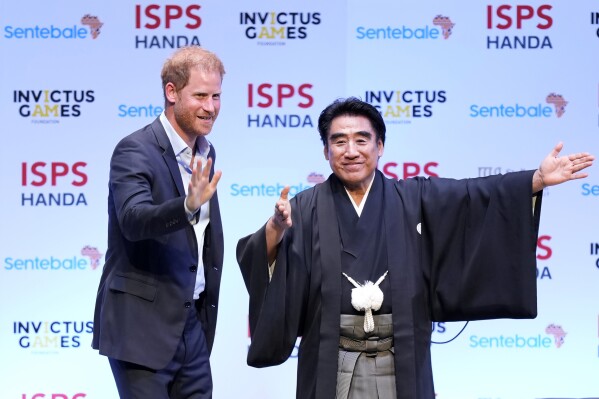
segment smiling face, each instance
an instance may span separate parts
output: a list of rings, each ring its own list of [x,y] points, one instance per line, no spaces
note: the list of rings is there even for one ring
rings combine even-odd
[[[194,67],[190,72],[190,76],[186,85],[178,91],[173,83],[168,83],[165,87],[165,94],[167,102],[167,117],[179,135],[193,148],[190,144],[194,142],[197,136],[204,136],[210,133],[220,110],[221,87],[222,81],[221,75],[217,71],[207,72]]]
[[[327,142],[324,148],[324,154],[330,165],[333,172],[350,192],[365,192],[372,179],[378,164],[378,160],[383,154],[384,146],[381,140],[377,136],[368,118],[363,116],[341,115],[332,120],[327,137]]]

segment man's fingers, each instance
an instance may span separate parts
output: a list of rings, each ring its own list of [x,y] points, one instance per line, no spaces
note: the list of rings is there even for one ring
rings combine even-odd
[[[559,154],[563,148],[563,142],[559,142],[553,149],[550,154],[551,154],[552,157],[556,158],[560,155]]]
[[[290,186],[285,186],[281,192],[280,199],[286,201],[288,200],[288,194],[290,190]]]
[[[291,222],[290,215],[291,217],[290,207],[288,199],[288,195],[290,190],[290,186],[285,186],[281,192],[280,197],[275,206],[274,220],[276,224],[282,227],[287,228],[291,226]]]
[[[203,178],[209,179],[209,177],[212,166],[212,158],[208,158],[204,166],[201,158],[199,158],[195,163],[192,175],[192,179],[195,178],[195,181],[199,182]]]
[[[206,164],[202,170],[201,168],[202,175],[208,178],[211,170],[212,162],[212,158],[208,158]],[[201,167],[201,160],[199,160],[199,167]]]
[[[215,190],[216,188],[216,187],[222,175],[222,172],[219,170],[214,173],[212,180],[210,183]]]

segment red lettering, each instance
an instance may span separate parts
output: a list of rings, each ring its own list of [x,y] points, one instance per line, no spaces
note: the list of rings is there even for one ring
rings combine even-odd
[[[70,172],[77,177],[69,182],[74,186],[80,187],[85,185],[88,180],[87,174],[83,170],[88,164],[84,162],[81,161],[73,163],[72,166],[64,162],[52,162],[50,165],[50,171],[47,171],[48,164],[45,162],[37,162],[33,163],[29,170],[27,162],[22,162],[22,178],[21,182],[22,186],[31,185],[37,187],[43,186],[47,183],[49,178],[52,186],[56,186],[58,182],[59,178],[67,176]]]
[[[73,186],[75,186],[79,187],[84,186],[87,182],[87,177],[86,173],[83,172],[79,169],[81,169],[88,165],[84,162],[76,162],[72,167],[72,171],[74,175],[80,177],[80,180],[74,180],[71,182]]]
[[[552,10],[552,6],[547,4],[540,6],[537,10],[537,15],[542,19],[546,21],[545,25],[540,23],[535,26],[540,29],[548,29],[552,26],[553,22],[553,20],[550,16],[543,12]]]
[[[160,27],[161,20],[159,15],[155,14],[154,11],[158,11],[160,9],[160,5],[154,4],[146,7],[144,12],[145,16],[149,18],[151,20],[155,22],[153,23],[145,23],[142,27],[149,29],[155,29],[159,27]]]
[[[258,88],[257,92],[260,97],[266,98],[267,102],[263,103],[264,102],[258,102],[257,105],[262,108],[266,108],[271,106],[273,102],[273,97],[269,94],[268,94],[266,90],[272,88],[272,84],[261,84]]]
[[[279,108],[283,107],[285,102],[290,99],[299,97],[300,98],[297,102],[297,106],[301,108],[308,108],[312,106],[314,102],[314,97],[307,92],[314,85],[306,83],[302,84],[296,89],[294,85],[285,83],[276,84],[276,93],[273,93],[273,89],[275,85],[268,83],[263,83],[258,86],[254,93],[254,84],[248,84],[248,107],[254,107],[254,104],[261,108],[267,108],[273,106],[276,98],[276,106]],[[261,100],[255,101],[254,94]]]
[[[311,89],[314,85],[305,83],[299,86],[298,93],[301,97],[307,100],[307,102],[305,103],[301,102],[297,105],[301,108],[308,108],[312,106],[314,101],[313,96],[307,93],[306,92],[307,89]]]
[[[438,162],[427,162],[422,169],[418,163],[410,162],[403,163],[402,168],[402,176],[398,175],[395,170],[399,165],[398,163],[394,162],[388,162],[383,165],[382,170],[383,174],[388,177],[396,180],[405,179],[417,176],[421,174],[421,172],[426,176],[438,177],[439,175],[433,170],[438,166]]]
[[[522,27],[522,21],[530,19],[534,16],[534,11],[533,7],[525,5],[519,5],[516,7],[517,15],[517,29],[521,29]]]
[[[141,9],[140,5],[136,5],[135,8],[135,27],[136,29],[140,29],[141,25]]]
[[[388,162],[390,163],[386,163],[383,167],[383,173],[387,176],[396,180],[398,180],[401,178],[390,169],[397,167],[399,165],[395,162]]]
[[[48,398],[53,399],[78,399],[85,398],[87,395],[84,393],[77,393],[72,396],[72,397],[66,394],[61,393],[57,393],[49,394],[48,396],[43,393],[37,393],[32,396],[31,395],[31,399],[40,399],[48,397]],[[27,399],[27,394],[22,394],[22,395],[21,399]]]
[[[410,177],[418,176],[420,172],[420,166],[416,163],[407,162],[403,164],[403,178],[406,179]]]
[[[186,28],[191,29],[196,29],[200,27],[202,22],[200,16],[193,13],[192,11],[199,11],[201,7],[200,5],[191,5],[186,8],[186,16],[191,20],[196,22],[192,24],[188,22],[185,26]]]
[[[147,29],[156,29],[164,25],[164,28],[170,29],[173,24],[173,22],[185,18],[190,21],[184,25],[189,29],[198,29],[201,25],[201,18],[197,12],[202,7],[199,5],[190,5],[183,9],[180,5],[169,5],[152,4],[145,6],[135,5],[135,25],[136,29],[146,28]],[[146,22],[142,21],[145,17]]]
[[[278,98],[277,105],[280,109],[283,105],[283,100],[286,98],[292,98],[293,96],[295,91],[293,86],[289,84],[279,84],[277,88],[277,94]]]
[[[165,8],[165,26],[167,29],[170,28],[171,22],[171,20],[174,20],[178,19],[183,15],[183,11],[181,7],[177,5],[166,5]]]
[[[515,16],[514,14],[512,5],[504,4],[497,7],[494,12],[492,4],[487,6],[487,28],[491,29],[495,28],[504,30],[512,27],[515,19],[517,29],[522,29],[525,22],[531,20],[536,16],[545,22],[544,23],[540,22],[535,25],[537,29],[548,29],[553,25],[553,20],[548,11],[552,9],[552,6],[547,4],[542,5],[536,8],[529,5],[519,5],[515,6]],[[496,24],[493,22],[495,16],[497,20]]]
[[[425,164],[424,171],[425,175],[429,176],[438,177],[440,176],[436,173],[431,170],[439,165],[438,164],[437,162],[430,162]]]
[[[539,237],[538,236],[537,245],[537,249],[538,249],[537,253],[536,258],[540,260],[545,260],[549,259],[552,255],[552,249],[545,243],[551,240],[551,236],[544,235]],[[544,252],[545,253],[540,253],[539,250],[543,250]]]
[[[48,396],[42,393],[37,393],[32,396],[31,395],[31,399],[40,399],[48,397],[48,398],[53,399],[79,399],[87,397],[87,395],[83,393],[77,393],[74,395],[72,397],[66,394],[62,393],[58,393],[48,394]],[[27,394],[25,393],[21,395],[21,399],[27,399]]]
[[[69,170],[69,165],[63,162],[53,162],[51,165],[51,185],[55,187],[57,180],[58,177],[63,177],[67,175]]]
[[[41,169],[45,167],[46,166],[46,162],[36,162],[32,165],[31,169],[32,175],[39,177],[40,179],[41,180],[37,181],[32,180],[30,184],[37,187],[42,186],[46,183],[47,180],[46,175]]]
[[[510,11],[512,7],[509,5],[502,5],[497,8],[497,16],[501,19],[506,21],[505,24],[500,24],[496,25],[497,28],[502,29],[508,29],[512,24],[512,18],[505,12]]]
[[[27,184],[27,163],[23,161],[21,171],[22,175],[22,179],[21,182],[22,186],[26,186]]]

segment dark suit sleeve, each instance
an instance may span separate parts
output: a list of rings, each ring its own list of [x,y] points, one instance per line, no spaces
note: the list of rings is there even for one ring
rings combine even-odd
[[[425,260],[430,278],[433,318],[440,321],[469,320],[500,318],[535,318],[537,313],[536,300],[536,247],[540,214],[541,197],[539,193],[533,214],[532,171],[472,179],[457,180],[447,179],[433,179],[423,185],[422,202],[423,215],[422,232],[424,243],[422,256]]]
[[[145,239],[156,238],[183,228],[189,224],[184,207],[185,197],[179,195],[174,188],[172,175],[164,172],[168,170],[164,165],[165,161],[157,144],[144,136],[127,137],[117,145],[111,159],[110,180],[110,189],[116,213],[122,234],[130,241],[137,241]]]

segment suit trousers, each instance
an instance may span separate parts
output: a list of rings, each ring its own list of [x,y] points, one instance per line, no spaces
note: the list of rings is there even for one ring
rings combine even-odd
[[[109,358],[110,365],[113,373],[119,394],[120,399],[212,399],[212,380],[208,349],[202,326],[198,318],[196,307],[192,306],[189,310],[185,327],[174,356],[164,369],[155,370],[128,362]],[[147,348],[150,352],[153,348]]]

